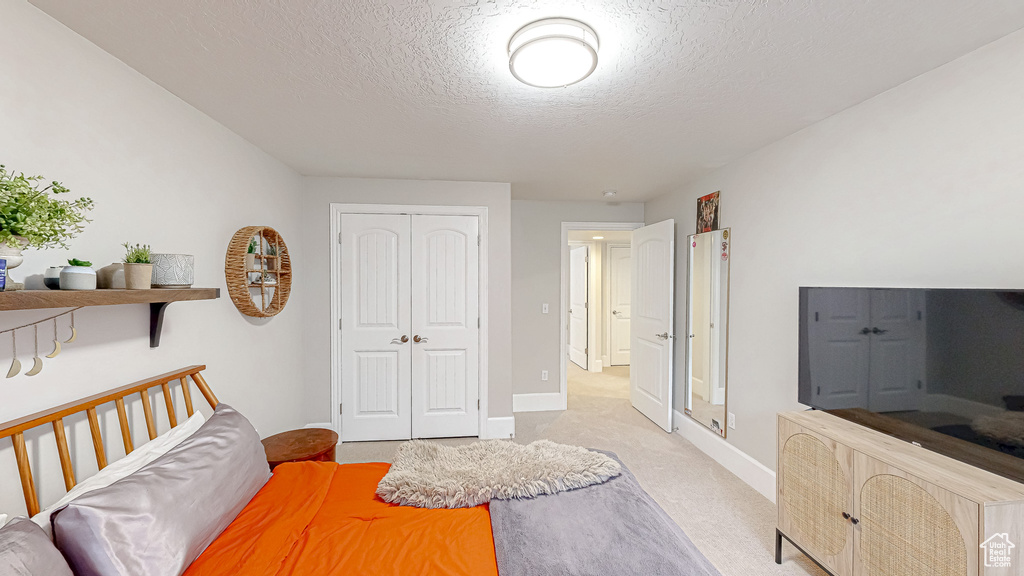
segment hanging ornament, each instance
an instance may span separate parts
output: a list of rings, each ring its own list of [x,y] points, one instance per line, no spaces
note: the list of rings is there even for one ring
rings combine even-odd
[[[38,324],[33,325],[34,331],[34,350],[33,367],[25,374],[28,376],[33,376],[37,374],[42,370],[43,364],[42,360],[39,356],[38,351]]]
[[[13,361],[9,370],[6,377],[11,378],[17,375],[21,370],[21,364],[17,357],[16,340],[16,330],[11,330],[12,339]]]
[[[57,337],[57,326],[56,319],[54,319],[53,322],[54,339],[53,340],[54,345],[54,349],[50,355],[49,353],[46,357],[52,359],[59,355],[61,351],[61,343]]]
[[[74,319],[74,311],[70,312],[71,318],[71,326],[70,324],[71,332],[71,337],[67,340],[63,343],[71,343],[75,341],[77,336],[77,332],[75,328]]]

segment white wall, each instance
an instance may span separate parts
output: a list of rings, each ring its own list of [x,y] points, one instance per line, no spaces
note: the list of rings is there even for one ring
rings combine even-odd
[[[264,224],[276,227],[287,240],[297,265],[296,283],[305,282],[297,200],[300,178],[291,170],[22,0],[0,0],[0,118],[0,162],[12,169],[63,181],[75,194],[94,198],[93,220],[69,250],[26,251],[26,262],[11,274],[19,280],[76,256],[101,266],[119,260],[123,241],[149,243],[157,251],[195,254],[197,286],[222,288],[223,297],[215,301],[174,303],[167,309],[161,346],[150,350],[148,341],[149,307],[137,305],[86,308],[75,314],[79,336],[58,358],[45,360],[43,371],[35,377],[20,376],[0,382],[0,422],[191,364],[208,364],[207,379],[221,400],[242,410],[265,436],[302,424],[300,323],[302,296],[294,293],[284,313],[270,320],[255,322],[238,313],[225,292],[223,256],[232,232],[245,225]],[[9,440],[0,442],[0,512],[23,513],[24,508]],[[62,488],[51,434],[29,443],[36,464],[42,457],[49,464],[36,469],[45,501]],[[87,425],[79,418],[68,420],[81,477],[95,469]],[[0,312],[0,330],[45,317],[57,311]],[[31,329],[18,334],[21,362],[31,365]],[[5,373],[11,357],[9,336],[0,336],[0,362]],[[40,355],[51,352],[52,326],[40,327]],[[118,429],[111,405],[103,416],[108,432]],[[120,441],[116,435],[109,444],[109,458],[121,457]],[[135,418],[136,432],[145,427]]]
[[[313,263],[307,271],[308,281],[299,288],[306,303],[303,336],[305,413],[308,422],[327,422],[331,419],[330,332],[336,329],[330,313],[330,248],[335,239],[330,236],[330,203],[477,206],[488,207],[489,339],[488,398],[490,418],[512,416],[511,344],[510,275],[510,185],[501,183],[455,182],[344,178],[305,178],[302,192],[303,244],[308,262]]]
[[[674,216],[679,239],[694,231],[696,197],[722,190],[722,227],[732,227],[731,302],[729,356],[729,409],[737,415],[737,430],[730,430],[728,441],[770,468],[775,466],[775,413],[797,408],[798,286],[1023,287],[1024,205],[1024,33],[1019,31],[743,158],[690,185],[646,204],[648,223]],[[685,302],[685,250],[677,250],[677,302]],[[677,374],[684,366],[682,339],[677,339]],[[677,334],[684,333],[684,314],[677,314]]]
[[[560,351],[560,330],[559,313],[561,250],[561,222],[642,222],[644,217],[644,205],[635,203],[516,201],[512,201],[512,377],[514,394],[559,393]],[[548,370],[549,379],[546,383],[540,379],[542,370]],[[549,303],[549,314],[542,314],[543,303]]]

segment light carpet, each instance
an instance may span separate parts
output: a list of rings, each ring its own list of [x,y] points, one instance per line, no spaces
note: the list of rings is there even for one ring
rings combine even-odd
[[[611,367],[596,375],[586,372],[569,363],[569,409],[564,412],[516,413],[516,443],[528,443],[539,439],[612,451],[631,470],[642,486],[685,532],[703,554],[726,576],[827,575],[788,543],[784,544],[783,565],[774,564],[776,506],[676,433],[668,434],[633,409],[628,400],[628,368]],[[337,447],[338,462],[391,461],[401,442],[344,443]],[[448,439],[440,441],[448,445],[469,444],[477,439]]]

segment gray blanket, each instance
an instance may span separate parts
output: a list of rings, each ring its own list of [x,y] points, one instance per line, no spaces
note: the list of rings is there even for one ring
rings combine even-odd
[[[675,523],[641,487],[623,464],[621,475],[601,484],[575,490],[523,500],[491,500],[490,509],[496,556],[500,576],[721,576]],[[602,452],[617,460],[613,453]]]

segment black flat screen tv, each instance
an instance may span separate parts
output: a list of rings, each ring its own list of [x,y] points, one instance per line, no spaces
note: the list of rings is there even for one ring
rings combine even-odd
[[[865,288],[804,287],[800,289],[799,402],[1024,483],[1024,290]]]

